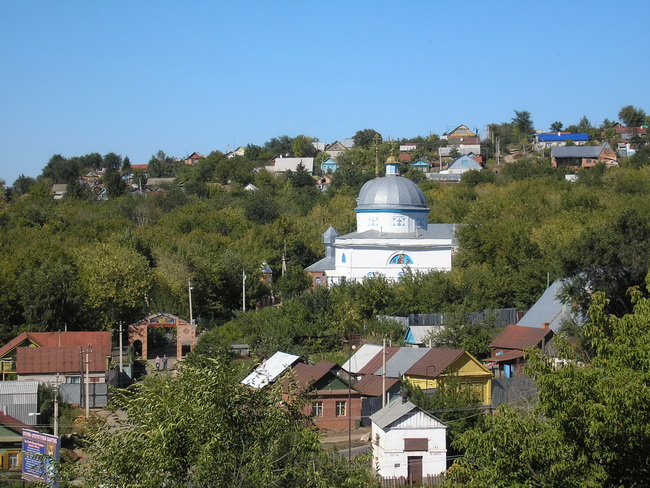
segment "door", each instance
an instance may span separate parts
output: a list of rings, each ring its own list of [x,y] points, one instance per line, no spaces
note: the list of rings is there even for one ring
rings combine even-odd
[[[407,461],[407,470],[408,480],[409,484],[413,485],[417,485],[422,484],[423,480],[422,462],[423,458],[422,456],[408,456]]]

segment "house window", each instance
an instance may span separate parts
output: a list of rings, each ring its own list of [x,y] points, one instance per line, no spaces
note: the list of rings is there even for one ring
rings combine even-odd
[[[17,453],[9,453],[8,456],[9,468],[10,470],[14,470],[19,468],[19,454]]]
[[[404,451],[428,451],[428,438],[404,438]]]
[[[76,384],[81,383],[81,377],[79,376],[66,376],[65,382],[69,384]]]
[[[336,404],[336,416],[338,417],[347,415],[346,414],[346,401],[337,401]]]
[[[312,402],[312,417],[322,417],[323,415],[323,403],[322,401]]]

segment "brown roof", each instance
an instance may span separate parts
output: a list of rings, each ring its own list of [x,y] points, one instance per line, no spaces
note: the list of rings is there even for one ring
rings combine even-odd
[[[21,347],[17,349],[16,371],[19,375],[34,374],[80,373],[82,368],[82,358],[80,346],[63,346],[61,347]],[[88,352],[89,372],[103,372],[107,371],[107,356],[111,356],[111,347],[93,346],[92,351]],[[83,359],[85,362],[85,347],[84,349]]]
[[[305,388],[317,382],[330,372],[333,368],[337,366],[334,362],[324,360],[314,365],[302,363],[297,364],[293,369],[293,376],[295,380],[301,388]]]
[[[382,395],[383,385],[382,376],[369,375],[364,376],[361,380],[354,384],[354,388],[362,394],[362,395],[370,397],[377,397]],[[386,390],[388,390],[401,381],[397,378],[386,377]]]
[[[380,369],[383,365],[383,351],[380,351],[360,370],[356,373],[362,375],[373,374]],[[386,362],[401,349],[398,347],[386,347]]]
[[[21,434],[23,429],[31,429],[34,428],[13,417],[2,412],[0,412],[0,424],[1,424],[17,432]]]
[[[111,332],[24,332],[4,345],[0,350],[0,357],[3,357],[17,347],[21,346],[27,340],[42,347],[75,346],[83,346],[84,348],[90,345],[97,347],[111,348]]]
[[[482,360],[483,363],[494,362],[498,363],[499,362],[503,362],[510,361],[515,359],[522,358],[524,354],[523,351],[517,350],[509,350],[507,351],[500,351],[500,354],[498,353],[488,358]]]
[[[413,376],[434,377],[443,373],[448,366],[466,352],[460,349],[432,348],[418,361],[406,371],[405,375]]]
[[[553,331],[550,329],[512,325],[508,325],[492,342],[490,345],[491,348],[523,350],[527,348],[539,345],[545,339],[547,342],[553,335]]]

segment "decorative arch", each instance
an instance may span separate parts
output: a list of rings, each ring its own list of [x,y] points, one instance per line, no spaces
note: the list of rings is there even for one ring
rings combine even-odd
[[[391,265],[410,265],[415,264],[413,260],[408,254],[404,253],[397,253],[391,257],[388,264]]]
[[[166,313],[158,313],[146,317],[139,321],[128,326],[128,342],[135,347],[141,348],[141,354],[143,358],[147,359],[148,347],[148,340],[147,329],[150,327],[172,327],[176,328],[176,358],[179,359],[183,357],[196,346],[196,327],[174,315]]]

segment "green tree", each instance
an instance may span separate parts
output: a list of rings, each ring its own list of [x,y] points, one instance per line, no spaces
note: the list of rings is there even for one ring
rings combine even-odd
[[[606,313],[608,303],[604,293],[596,293],[589,311],[589,321],[585,326],[585,333],[596,353],[591,365],[572,360],[571,348],[567,343],[562,349],[569,359],[563,367],[557,369],[536,349],[528,350],[529,372],[538,382],[539,402],[535,412],[523,414],[507,407],[499,409],[497,414],[487,419],[485,429],[473,429],[462,435],[458,443],[465,449],[465,458],[450,469],[451,481],[471,488],[480,486],[527,487],[647,487],[647,474],[650,470],[650,431],[646,428],[650,421],[650,392],[646,386],[650,373],[648,346],[650,342],[650,300],[642,297],[640,291],[632,290],[633,312],[620,318]]]
[[[123,163],[122,157],[112,152],[110,152],[103,156],[103,167],[109,170],[118,170],[122,167]]]
[[[162,177],[175,177],[177,174],[178,168],[183,164],[174,158],[167,155],[160,149],[156,154],[151,157],[148,164],[148,168],[149,176],[157,178]]]
[[[294,157],[311,157],[315,155],[317,151],[315,147],[311,143],[318,140],[304,135],[298,135],[293,139],[292,144],[292,153]]]
[[[550,126],[550,131],[553,132],[558,132],[562,131],[563,126],[562,122],[558,121],[554,121]]]
[[[376,143],[374,142],[382,143],[382,137],[380,133],[372,129],[366,129],[357,131],[353,137],[354,145],[356,147],[366,149],[370,148]]]
[[[193,487],[229,486],[246,487],[274,486],[319,488],[327,486],[355,487],[368,486],[371,476],[368,469],[355,465],[349,466],[341,457],[333,458],[323,452],[315,429],[306,427],[308,419],[301,413],[304,403],[299,400],[284,402],[280,385],[267,391],[239,385],[227,363],[221,359],[195,358],[180,369],[178,375],[159,374],[123,392],[116,392],[113,407],[126,413],[101,426],[90,436],[88,463],[80,468],[88,486]]]
[[[106,171],[103,178],[106,186],[106,188],[109,198],[116,198],[126,194],[129,188],[125,181],[122,178],[119,170],[113,168]]]
[[[642,125],[646,123],[646,114],[644,110],[640,108],[636,108],[631,105],[628,105],[621,108],[618,114],[619,119],[625,126],[630,127],[637,127]]]

